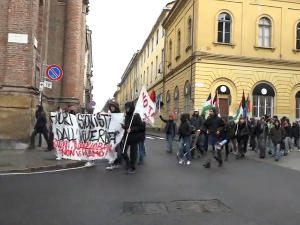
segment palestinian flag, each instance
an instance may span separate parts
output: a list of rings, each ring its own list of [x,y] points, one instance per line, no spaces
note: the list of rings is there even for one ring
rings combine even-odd
[[[206,115],[206,112],[211,108],[212,108],[213,105],[211,93],[210,93],[205,103],[204,102],[204,106],[201,112],[201,115]]]
[[[213,100],[213,105],[219,107],[219,99],[218,92],[217,90],[215,96]]]
[[[246,107],[249,114],[251,111],[251,102],[249,96],[249,94],[248,94],[246,102]]]
[[[234,116],[232,120],[236,122],[238,122],[238,121],[240,117],[240,116],[244,114],[245,105],[246,105],[244,92],[243,90],[242,98],[238,108],[237,111],[236,115]]]

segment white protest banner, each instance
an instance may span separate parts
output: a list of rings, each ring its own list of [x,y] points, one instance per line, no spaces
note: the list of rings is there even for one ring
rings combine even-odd
[[[54,135],[54,139],[53,143],[59,157],[74,160],[87,160],[106,159],[111,162],[116,158],[115,147],[122,139],[124,132],[120,124],[124,122],[124,113],[106,114],[80,114],[74,115],[67,113],[51,112],[51,118],[52,128]]]
[[[151,99],[148,94],[146,89],[145,86],[143,86],[140,93],[138,100],[135,107],[135,113],[139,113],[140,115],[142,120],[152,125],[154,124],[155,108],[155,104]]]

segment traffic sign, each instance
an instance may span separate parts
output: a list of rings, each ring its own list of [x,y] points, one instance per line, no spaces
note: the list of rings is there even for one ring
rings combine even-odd
[[[52,89],[52,82],[48,81],[44,81],[44,87],[50,89]]]
[[[95,101],[91,101],[91,104],[93,107],[96,106],[96,102]]]
[[[63,71],[61,67],[57,65],[51,65],[49,66],[48,66],[46,70],[46,74],[47,78],[51,81],[59,81],[63,76]]]

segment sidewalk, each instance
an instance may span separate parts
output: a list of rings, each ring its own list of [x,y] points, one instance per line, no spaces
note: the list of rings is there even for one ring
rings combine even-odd
[[[247,157],[254,160],[269,164],[276,165],[295,170],[300,171],[300,151],[299,153],[297,147],[295,151],[289,153],[288,156],[281,156],[280,160],[279,161],[275,161],[275,159],[268,154],[267,154],[265,159],[261,159],[259,158],[259,154],[253,151],[249,151],[248,149],[247,153],[246,157]]]
[[[267,154],[265,159],[261,159],[259,158],[259,154],[253,151],[248,150],[247,153],[247,158],[265,163],[266,163],[292,169],[295,170],[300,171],[300,151],[299,153],[297,148],[287,156],[282,156],[280,160],[277,162],[274,160],[275,159],[268,154]],[[150,129],[146,131],[146,135],[157,137],[161,137],[165,138],[165,134],[157,131],[151,130]]]
[[[34,150],[0,150],[0,173],[25,172],[35,172],[39,171],[59,169],[68,168],[72,168],[82,166],[86,163],[82,161],[62,160],[56,161],[55,151],[47,152],[42,151],[46,148],[38,148]]]

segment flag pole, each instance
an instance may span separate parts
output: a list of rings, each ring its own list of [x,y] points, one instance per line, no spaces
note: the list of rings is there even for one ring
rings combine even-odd
[[[160,108],[161,96],[160,94],[159,97],[159,102],[158,100],[159,108],[159,115],[161,113]]]

